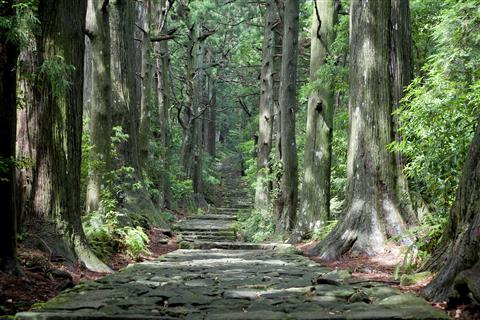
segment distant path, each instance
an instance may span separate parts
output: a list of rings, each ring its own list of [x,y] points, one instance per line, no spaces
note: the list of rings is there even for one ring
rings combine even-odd
[[[302,256],[291,246],[280,244],[251,244],[237,241],[234,225],[239,210],[248,210],[251,205],[238,173],[238,165],[233,158],[220,169],[224,180],[221,208],[204,215],[192,217],[177,224],[181,247],[191,249],[181,249],[161,257],[157,260],[136,264],[98,281],[81,284],[46,303],[41,310],[18,314],[17,319],[225,319],[229,320],[258,319],[262,320],[277,319],[449,319],[445,314],[433,308],[424,300],[377,282],[361,282],[351,277],[347,271],[332,271]]]

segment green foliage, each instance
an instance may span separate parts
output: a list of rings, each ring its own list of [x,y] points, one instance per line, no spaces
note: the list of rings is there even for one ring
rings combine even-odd
[[[40,66],[38,74],[41,79],[45,78],[50,84],[52,89],[52,93],[54,96],[59,98],[64,96],[68,91],[72,84],[70,80],[71,75],[75,72],[75,67],[66,63],[64,57],[59,55],[50,58],[43,61],[43,64]]]
[[[24,158],[22,159],[16,159],[13,157],[8,158],[2,157],[0,157],[0,175],[6,173],[13,167],[17,169],[23,169],[31,166],[33,164],[32,163],[31,159]]]
[[[252,195],[254,194],[257,174],[257,167],[256,160],[253,156],[255,148],[255,144],[253,140],[248,140],[239,144],[238,148],[242,155],[244,171],[246,176],[242,177],[249,187],[249,190]]]
[[[39,23],[37,16],[38,0],[16,0],[13,5],[15,12],[15,16],[0,16],[0,28],[6,31],[7,40],[21,48],[25,47],[33,38],[33,32]],[[0,1],[0,8],[3,9],[4,1]]]
[[[240,233],[244,237],[246,241],[255,242],[262,242],[273,238],[275,231],[275,219],[273,215],[273,209],[271,209],[261,213],[262,212],[255,211],[239,214],[239,220],[237,224],[237,228]]]
[[[323,240],[327,235],[331,233],[337,224],[338,220],[329,220],[331,221],[326,221],[323,225],[313,231],[312,238],[312,240],[319,241]]]
[[[462,166],[480,114],[480,72],[480,38],[475,30],[480,29],[480,14],[477,1],[445,1],[441,12],[436,19],[437,23],[432,29],[431,38],[434,42],[434,52],[428,57],[419,75],[408,88],[402,106],[395,112],[402,126],[399,131],[403,138],[401,142],[392,144],[391,149],[402,153],[408,161],[405,172],[411,181],[411,189],[423,198],[434,211],[443,214],[449,209],[454,198]]]
[[[395,272],[395,278],[398,278],[402,273],[409,274],[415,271],[429,259],[440,241],[449,218],[445,215],[434,215],[430,214],[425,216],[420,225],[411,228],[407,231],[406,236],[413,240],[413,243],[405,248],[403,255],[403,260],[401,264],[397,265]]]
[[[118,206],[118,202],[115,197],[108,189],[104,189],[101,194],[100,209],[89,214],[83,217],[83,227],[88,240],[94,251],[100,258],[109,258],[113,253],[120,252],[124,252],[133,258],[137,258],[143,253],[148,253],[148,247],[149,239],[142,226],[125,226],[127,219],[124,214],[117,211]]]
[[[348,110],[345,108],[336,108],[334,116],[334,128],[332,146],[331,184],[331,212],[337,215],[340,211],[341,205],[345,198],[346,183],[347,181],[346,177],[347,173],[346,171],[348,147]]]

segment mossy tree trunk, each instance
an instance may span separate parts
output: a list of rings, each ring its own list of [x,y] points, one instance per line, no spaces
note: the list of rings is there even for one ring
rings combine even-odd
[[[455,200],[450,211],[449,221],[442,237],[442,241],[426,266],[439,272],[425,290],[425,294],[431,299],[437,300],[445,300],[449,298],[452,305],[467,304],[474,302],[469,295],[471,294],[478,304],[480,300],[480,181],[480,125],[478,125],[465,162]]]
[[[56,249],[63,246],[64,254],[72,256],[83,262],[90,269],[96,271],[109,271],[110,269],[95,257],[87,244],[80,220],[80,171],[83,93],[83,68],[85,17],[87,2],[78,0],[42,0],[39,4],[40,31],[37,38],[37,48],[36,59],[40,66],[34,90],[34,97],[32,109],[32,115],[35,120],[34,148],[36,148],[33,191],[34,196],[33,213],[51,225],[62,241],[61,245],[55,242]]]
[[[16,249],[16,183],[15,166],[13,162],[15,158],[16,116],[16,68],[19,51],[18,47],[14,39],[9,38],[9,34],[10,30],[2,26],[0,29],[0,100],[2,101],[0,105],[0,136],[2,140],[0,144],[0,201],[2,204],[2,226],[0,232],[0,271],[7,272],[17,272]],[[15,10],[13,7],[14,1],[10,0],[0,2],[0,17],[6,19],[14,19],[15,15]]]
[[[409,85],[413,78],[413,64],[412,43],[411,22],[410,17],[409,0],[391,0],[390,23],[390,56],[389,65],[391,84],[391,95],[392,113],[400,106],[400,102],[404,95],[405,88]],[[403,172],[405,165],[405,161],[400,153],[396,152],[394,156],[396,173],[396,183],[397,193],[399,197],[399,203],[403,217],[407,223],[415,223],[417,218],[414,212],[409,190],[407,178]],[[393,127],[396,141],[401,141],[402,137],[398,132],[400,125],[397,115],[393,115]]]
[[[390,41],[389,24],[391,16],[391,5],[389,1],[374,2],[362,0],[351,2],[350,15],[350,90],[349,113],[350,117],[347,171],[347,192],[346,211],[343,219],[326,239],[318,244],[311,253],[319,253],[322,258],[328,260],[335,259],[349,250],[368,255],[384,252],[385,240],[389,237],[403,235],[405,224],[399,206],[399,197],[396,185],[397,180],[394,157],[388,150],[387,145],[393,141],[393,137],[391,85],[389,68],[390,62]]]
[[[146,189],[143,178],[143,169],[140,159],[139,135],[140,129],[141,113],[140,104],[136,103],[141,100],[142,90],[136,89],[135,54],[134,36],[136,25],[136,2],[127,0],[111,0],[108,2],[110,37],[110,64],[112,116],[112,125],[121,127],[124,133],[128,134],[128,139],[119,145],[118,155],[112,165],[114,169],[124,167],[133,168],[132,174],[120,177],[120,182],[127,186],[123,191],[125,196],[121,205],[130,213],[139,214],[145,217],[154,225],[164,225],[165,223],[156,211],[152,201]]]
[[[193,167],[192,173],[193,189],[195,193],[203,193],[201,192],[203,185],[202,177],[203,163],[203,156],[204,152],[203,147],[203,122],[202,120],[206,109],[204,104],[205,84],[205,69],[204,65],[205,59],[205,44],[203,40],[203,27],[201,23],[196,25],[196,36],[193,53],[194,57],[195,74],[193,77],[193,86],[192,109],[194,112],[193,126],[194,134]]]
[[[204,118],[204,127],[203,142],[204,148],[210,157],[215,158],[216,152],[216,140],[215,142],[216,134],[216,86],[215,77],[212,73],[207,73],[206,78],[205,102],[206,110]],[[207,61],[209,65],[214,65],[214,59],[212,50],[207,50]]]
[[[88,117],[88,128],[92,147],[89,160],[92,165],[89,168],[87,185],[86,206],[87,212],[91,212],[99,209],[100,203],[100,194],[103,186],[105,186],[104,175],[112,169],[111,162],[112,113],[111,104],[111,95],[110,52],[109,18],[108,1],[89,0],[87,6],[86,28],[91,50],[89,57],[86,62],[90,64],[89,69],[90,73],[85,74],[90,77],[84,80],[89,81],[89,96],[86,97],[86,113]]]
[[[159,195],[157,203],[159,207],[171,207],[172,203],[169,176],[167,174],[170,162],[170,132],[169,111],[171,104],[171,93],[168,78],[169,67],[170,63],[168,41],[155,41],[153,46],[154,54],[154,61],[153,66],[155,71],[154,78],[154,91],[152,96],[158,113],[157,119],[152,120],[159,126],[155,136],[160,145],[160,149],[157,161],[160,163],[160,169],[157,184]],[[150,5],[153,16],[152,20],[153,30],[153,34],[157,35],[166,33],[167,27],[167,15],[170,8],[170,0],[162,0],[158,6]]]
[[[280,166],[282,154],[281,153],[281,145],[282,141],[281,136],[281,112],[279,103],[280,76],[282,63],[283,21],[283,0],[275,1],[277,11],[278,19],[274,26],[275,46],[273,62],[273,141],[272,145],[274,150],[271,154],[270,173],[272,176],[272,180],[269,184],[269,189],[272,191],[274,212],[275,217],[280,217],[283,206],[282,203],[282,198],[280,197],[282,172]]]
[[[270,209],[270,192],[271,192],[269,180],[270,162],[270,155],[272,148],[273,139],[274,111],[274,60],[276,41],[278,38],[275,33],[275,24],[278,23],[278,17],[274,0],[266,1],[264,35],[262,53],[262,67],[260,83],[259,120],[259,130],[257,148],[257,172],[255,194],[255,211],[262,213],[267,213]]]
[[[288,232],[293,230],[296,221],[298,196],[298,165],[295,134],[295,117],[297,106],[297,85],[296,81],[297,77],[298,41],[299,29],[299,2],[296,0],[285,0],[283,18],[284,26],[282,48],[282,60],[280,80],[279,102],[281,129],[281,147],[282,175],[280,197],[281,210],[277,220],[276,227],[277,233]]]
[[[296,228],[299,237],[304,237],[330,219],[330,184],[334,105],[334,93],[333,84],[325,79],[320,87],[311,92],[308,102],[304,159],[304,173],[301,200],[301,206]],[[313,20],[311,38],[310,81],[318,81],[318,70],[326,63],[334,38],[334,27],[336,19],[336,0],[316,0],[313,4]]]

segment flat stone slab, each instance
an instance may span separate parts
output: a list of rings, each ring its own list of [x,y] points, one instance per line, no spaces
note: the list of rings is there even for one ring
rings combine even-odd
[[[408,294],[402,294],[399,290],[378,282],[358,282],[347,274],[339,276],[333,284],[317,284],[317,279],[332,277],[332,272],[303,256],[277,248],[258,250],[177,250],[158,259],[133,265],[97,281],[84,282],[45,303],[42,308],[18,314],[16,318],[21,320],[40,319],[48,320],[73,319],[80,320],[103,319],[243,319],[385,319],[449,319],[444,313],[431,307],[424,299]],[[368,303],[353,298],[357,296],[368,297]]]

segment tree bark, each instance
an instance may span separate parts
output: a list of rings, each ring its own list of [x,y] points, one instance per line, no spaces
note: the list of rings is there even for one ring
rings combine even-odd
[[[295,115],[297,107],[297,86],[296,82],[297,76],[298,39],[299,31],[299,2],[296,0],[285,0],[282,54],[282,63],[280,79],[279,106],[281,114],[281,139],[282,167],[283,173],[281,183],[281,201],[282,209],[278,218],[276,227],[277,233],[293,231],[296,220],[298,196],[298,166],[295,136]]]
[[[432,300],[445,300],[449,298],[452,306],[464,303],[468,304],[474,302],[469,297],[470,292],[478,305],[480,301],[480,250],[480,173],[480,125],[478,125],[465,162],[455,200],[450,211],[449,221],[442,237],[442,241],[432,258],[427,262],[427,266],[439,272],[423,292]]]
[[[83,90],[83,63],[86,2],[78,0],[41,0],[39,6],[39,17],[41,29],[37,39],[37,60],[40,66],[39,74],[34,91],[34,98],[32,110],[35,121],[35,139],[33,144],[36,149],[33,192],[33,214],[52,224],[55,231],[63,241],[66,253],[79,259],[91,270],[105,272],[111,270],[93,255],[85,239],[80,219],[80,172]]]
[[[274,105],[274,60],[276,41],[277,37],[274,29],[275,25],[278,21],[276,7],[274,1],[272,0],[266,2],[265,20],[264,35],[262,53],[262,65],[260,89],[259,116],[259,127],[257,155],[257,172],[255,192],[255,211],[262,213],[268,213],[270,209],[270,188],[268,179],[270,168],[270,154],[272,149],[273,137]]]
[[[110,0],[108,4],[109,16],[111,55],[110,54],[111,77],[112,125],[121,127],[124,133],[128,134],[128,139],[119,145],[118,156],[113,164],[114,168],[128,167],[133,169],[132,176],[123,177],[121,182],[132,186],[124,191],[123,205],[128,212],[139,214],[147,218],[152,225],[166,225],[162,218],[158,215],[146,189],[143,178],[143,173],[139,153],[139,134],[141,115],[141,111],[136,101],[140,101],[140,90],[136,90],[135,55],[135,48],[134,41],[136,14],[134,1],[124,0]]]
[[[2,26],[0,29],[0,97],[1,101],[0,108],[0,136],[2,140],[0,144],[0,182],[0,203],[2,203],[2,225],[0,231],[0,271],[11,273],[17,271],[16,249],[16,203],[15,150],[16,124],[16,68],[19,51],[14,39],[9,39],[9,29]],[[1,18],[10,19],[14,19],[15,15],[15,9],[13,8],[14,0],[3,1],[0,5],[0,12]]]
[[[350,117],[347,171],[347,194],[346,211],[343,219],[326,239],[318,244],[311,252],[326,260],[334,260],[349,250],[359,253],[370,255],[383,252],[386,238],[404,234],[405,224],[399,209],[396,185],[396,174],[393,156],[386,147],[393,141],[393,133],[391,113],[391,94],[389,74],[389,33],[384,31],[389,29],[391,6],[389,1],[374,2],[362,0],[351,2],[350,15],[350,90],[349,113]]]
[[[194,136],[195,138],[193,156],[193,169],[192,173],[193,187],[195,193],[200,193],[203,185],[202,177],[203,165],[203,143],[202,139],[203,133],[203,123],[202,118],[205,114],[204,96],[205,90],[205,72],[204,68],[205,56],[205,44],[202,39],[203,33],[203,27],[201,23],[196,25],[197,30],[194,48],[194,58],[195,74],[193,78],[193,96],[192,103],[193,101],[192,109],[194,112],[196,117],[193,121],[194,130],[195,132]]]
[[[391,0],[390,27],[390,66],[389,64],[391,86],[392,112],[400,106],[400,102],[403,97],[405,88],[408,86],[413,78],[413,66],[412,43],[411,22],[410,17],[409,0]],[[399,197],[399,204],[404,220],[409,223],[413,223],[418,220],[414,212],[409,190],[407,178],[403,172],[405,165],[405,161],[400,153],[396,152],[394,156],[396,173],[396,183],[397,193]],[[396,141],[400,142],[402,138],[398,131],[400,125],[398,116],[393,115],[393,127]]]
[[[168,45],[168,41],[154,42],[154,49],[155,81],[156,89],[153,95],[158,113],[158,118],[154,120],[158,126],[158,131],[157,138],[160,145],[160,149],[157,161],[160,161],[160,170],[157,183],[159,194],[157,203],[160,208],[171,207],[171,191],[169,177],[167,173],[169,168],[170,160],[170,133],[169,110],[171,103],[171,96],[168,75],[170,62]],[[153,22],[155,34],[163,34],[167,29],[167,25],[166,21],[169,8],[169,0],[162,0],[160,5],[152,9],[154,15]]]
[[[206,151],[210,157],[215,158],[216,152],[215,140],[216,134],[216,93],[215,80],[213,75],[207,73],[206,82],[206,95],[205,104],[207,109],[206,112],[204,124],[204,147]],[[214,63],[214,59],[212,51],[208,49],[207,56],[207,60],[210,65]]]
[[[106,1],[89,0],[87,7],[86,29],[90,42],[91,51],[89,63],[91,72],[90,77],[85,80],[90,82],[90,94],[87,98],[87,108],[86,113],[88,117],[88,128],[92,147],[89,160],[92,164],[89,168],[87,185],[86,206],[87,212],[91,212],[99,209],[101,189],[105,186],[104,175],[112,169],[111,160],[112,111],[111,91],[110,56],[109,13]]]
[[[333,128],[334,100],[334,92],[333,85],[327,81],[310,94],[308,102],[306,130],[304,160],[304,176],[302,188],[302,196],[301,207],[296,228],[300,237],[304,237],[330,219],[330,185],[331,163]],[[310,81],[318,80],[318,72],[328,57],[330,48],[335,36],[334,29],[336,18],[335,0],[316,0],[313,5],[313,19],[311,39]]]

